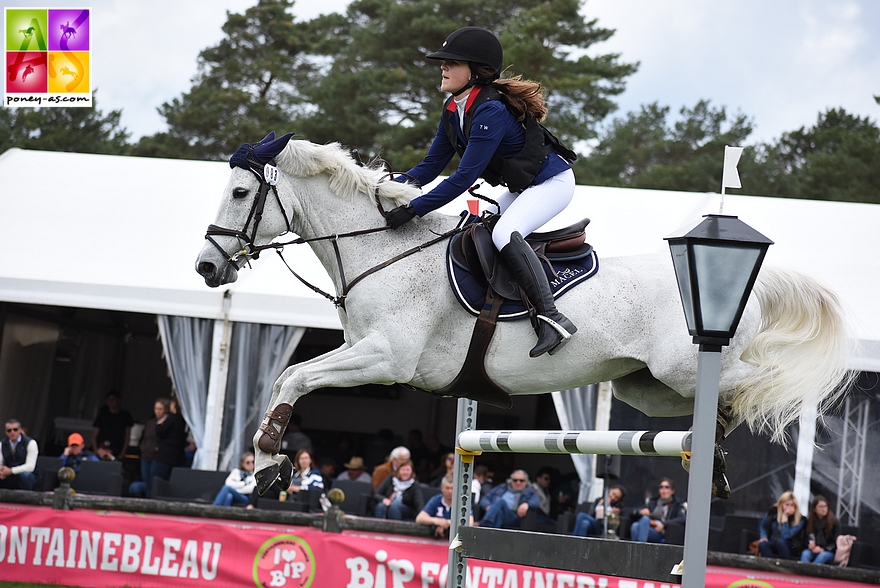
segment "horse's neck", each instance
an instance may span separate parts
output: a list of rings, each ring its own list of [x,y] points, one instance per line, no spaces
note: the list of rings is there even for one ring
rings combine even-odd
[[[342,292],[343,287],[339,263],[340,259],[347,284],[364,272],[387,261],[398,254],[424,243],[453,228],[457,218],[435,213],[423,219],[416,219],[400,229],[340,238],[336,241],[338,256],[332,240],[326,239],[310,242],[311,247],[334,283],[338,293]],[[385,226],[385,221],[372,198],[362,194],[350,200],[331,194],[326,179],[315,178],[310,184],[309,190],[297,190],[306,220],[298,233],[302,238],[309,239],[338,235]],[[430,253],[434,253],[434,249],[442,252],[445,244],[439,243],[431,247]],[[425,253],[421,252],[414,255],[424,257]],[[443,268],[438,265],[437,271],[443,272]],[[388,210],[389,205],[386,201],[383,205]]]

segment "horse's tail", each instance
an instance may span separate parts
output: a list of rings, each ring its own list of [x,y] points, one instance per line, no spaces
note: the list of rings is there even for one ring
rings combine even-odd
[[[773,441],[786,443],[785,427],[798,419],[803,407],[817,405],[820,415],[842,396],[852,382],[855,374],[846,369],[846,362],[853,349],[841,305],[836,295],[813,279],[797,272],[775,268],[761,269],[754,291],[760,304],[762,319],[761,329],[740,358],[758,368],[740,384],[732,402],[734,422],[745,421],[753,432],[769,432]]]

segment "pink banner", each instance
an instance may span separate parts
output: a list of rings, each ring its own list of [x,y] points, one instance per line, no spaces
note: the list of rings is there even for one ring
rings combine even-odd
[[[0,505],[0,578],[6,581],[38,581],[50,584],[108,587],[168,588],[188,586],[314,588],[440,588],[445,587],[448,550],[444,542],[402,536],[352,532],[334,535],[314,528],[106,511],[57,511],[50,508],[5,504]],[[668,584],[470,560],[468,564],[468,588],[672,588]],[[786,588],[855,587],[863,584],[723,568],[710,567],[705,586],[713,588]]]

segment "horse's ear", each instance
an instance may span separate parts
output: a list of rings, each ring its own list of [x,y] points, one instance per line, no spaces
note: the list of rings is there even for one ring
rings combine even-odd
[[[273,139],[265,139],[253,147],[253,152],[257,160],[265,164],[278,155],[287,145],[295,133],[288,133],[276,139],[274,137],[274,131],[266,136]]]
[[[257,144],[258,145],[266,143],[275,139],[275,133],[274,131],[270,131],[264,138],[260,140]]]

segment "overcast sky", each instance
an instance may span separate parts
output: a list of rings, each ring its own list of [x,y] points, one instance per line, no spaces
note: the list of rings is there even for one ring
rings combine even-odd
[[[618,97],[619,116],[655,100],[676,112],[683,106],[691,107],[701,98],[753,117],[756,127],[750,142],[775,140],[783,132],[814,124],[819,112],[834,106],[877,121],[880,110],[872,95],[880,95],[880,0],[739,0],[731,3],[714,0],[588,0],[583,10],[589,18],[598,18],[598,24],[618,31],[609,41],[594,46],[590,53],[619,53],[624,62],[640,62],[639,71],[628,79],[626,92]],[[109,0],[33,2],[1,0],[0,7],[92,7],[93,80],[101,110],[122,109],[122,123],[135,138],[164,130],[164,120],[155,109],[189,89],[199,51],[221,40],[227,10],[241,13],[257,0]],[[309,19],[322,12],[344,11],[347,0],[298,0],[293,7],[298,19]]]

